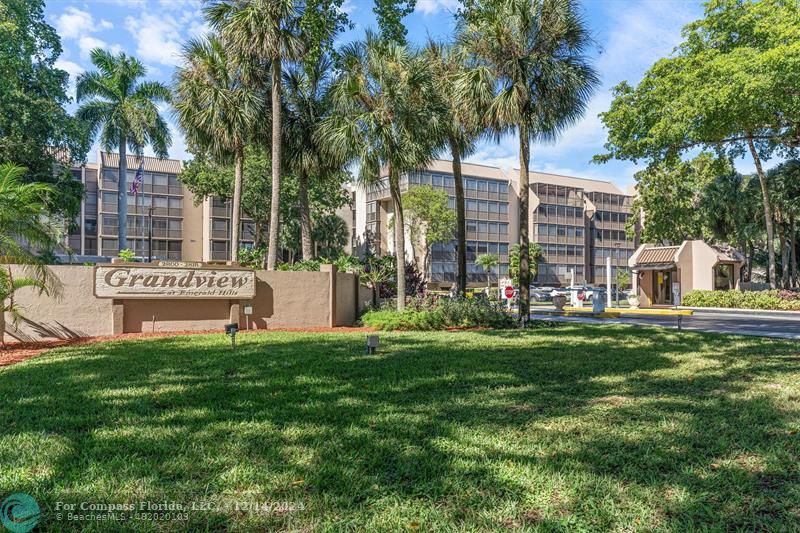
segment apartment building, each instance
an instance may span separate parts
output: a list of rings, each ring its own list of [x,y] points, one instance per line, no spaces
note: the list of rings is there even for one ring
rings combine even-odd
[[[182,168],[182,161],[127,155],[127,188],[133,181],[141,164],[143,172],[143,182],[137,195],[127,194],[128,211],[127,220],[128,247],[137,257],[150,258],[150,226],[152,222],[152,258],[189,261],[225,261],[229,259],[231,248],[231,199],[212,197],[198,200],[178,179]],[[66,261],[105,261],[117,256],[119,223],[118,212],[119,154],[100,151],[95,163],[71,166],[72,176],[83,184],[85,193],[80,212],[64,242],[73,257],[62,257]],[[257,228],[253,220],[244,215],[240,216],[239,248],[255,246]],[[352,206],[347,205],[335,213],[345,220],[353,242],[358,241],[352,229],[355,217]]]
[[[462,168],[466,208],[467,282],[475,285],[486,284],[486,274],[481,267],[474,264],[477,256],[487,253],[497,254],[500,265],[491,278],[508,276],[508,258],[510,237],[518,233],[509,215],[514,212],[509,203],[514,195],[510,190],[508,177],[498,168],[482,165],[463,163]],[[379,254],[392,253],[394,246],[394,234],[389,228],[394,215],[388,185],[388,176],[366,189],[356,189],[356,228],[361,251]],[[427,168],[403,174],[400,178],[400,192],[407,192],[412,186],[427,185],[447,192],[450,207],[455,209],[455,184],[450,161],[435,160]],[[449,286],[455,283],[457,242],[435,243],[432,248],[429,280],[436,286]],[[412,244],[408,236],[406,241],[409,257],[412,252]],[[422,257],[423,251],[416,248],[413,252],[414,257]],[[363,209],[365,216],[359,218],[359,212]]]
[[[625,226],[630,215],[631,198],[611,182],[534,172],[529,177],[531,193],[529,234],[531,242],[538,242],[543,250],[534,284],[541,286],[568,286],[572,274],[576,283],[605,284],[606,257],[612,257],[612,285],[618,268],[624,268],[635,249],[634,242],[625,236]],[[511,245],[519,240],[517,193],[519,189],[518,170],[505,171],[496,167],[464,163],[462,169],[465,189],[467,244],[467,276],[469,286],[486,285],[487,276],[480,267],[474,264],[477,256],[486,253],[496,253],[500,259],[498,271],[491,276],[493,281],[508,274],[508,253]],[[357,189],[356,240],[362,244],[359,250],[380,253],[393,253],[393,234],[387,228],[393,216],[387,177],[371,187]],[[403,174],[400,179],[401,193],[416,185],[428,185],[447,191],[450,207],[455,208],[455,193],[451,161],[435,160],[427,168]],[[434,287],[450,287],[456,280],[456,240],[433,245],[430,278]],[[412,250],[407,238],[407,256],[411,257]]]

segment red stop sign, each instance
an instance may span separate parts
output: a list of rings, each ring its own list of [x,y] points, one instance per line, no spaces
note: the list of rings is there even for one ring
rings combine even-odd
[[[506,286],[504,290],[504,294],[507,299],[511,299],[512,298],[514,293],[514,290],[513,286]]]

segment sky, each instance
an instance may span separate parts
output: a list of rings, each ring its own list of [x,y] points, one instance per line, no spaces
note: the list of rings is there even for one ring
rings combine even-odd
[[[582,120],[566,130],[556,142],[532,146],[531,170],[612,181],[624,190],[634,183],[633,175],[639,169],[628,161],[614,161],[599,165],[591,162],[592,155],[602,153],[606,135],[598,115],[609,108],[612,88],[624,79],[635,85],[656,60],[670,54],[681,39],[681,27],[702,16],[702,3],[694,0],[582,0],[581,6],[596,44],[592,54],[601,82]],[[59,32],[64,50],[56,65],[71,74],[70,93],[74,98],[74,79],[81,72],[92,69],[88,54],[95,46],[134,55],[145,63],[150,79],[170,83],[175,68],[180,62],[179,54],[183,41],[209,31],[202,15],[202,2],[198,0],[50,0],[46,5],[45,14],[48,21]],[[458,0],[418,0],[415,11],[404,19],[410,42],[422,45],[428,36],[446,40],[452,33],[454,12],[459,4]],[[518,167],[518,140],[511,135],[498,142],[488,141],[482,143],[468,161],[510,169]],[[376,26],[371,0],[346,0],[344,7],[355,26],[337,38],[336,45],[359,39],[365,31]],[[169,108],[164,108],[172,130],[173,144],[169,152],[170,158],[191,159]],[[747,161],[737,165],[742,172],[753,172]],[[90,162],[96,158],[96,147],[89,156]]]

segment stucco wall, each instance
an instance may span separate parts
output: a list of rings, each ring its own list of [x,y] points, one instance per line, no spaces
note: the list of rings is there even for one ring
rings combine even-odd
[[[63,286],[62,297],[58,299],[43,295],[38,295],[36,291],[28,288],[19,290],[15,295],[16,303],[22,306],[25,319],[16,331],[9,318],[6,327],[7,334],[15,338],[24,339],[47,338],[51,337],[65,338],[106,335],[112,332],[112,300],[103,300],[94,298],[93,293],[94,280],[92,267],[77,265],[51,266],[52,271],[61,281]],[[24,272],[21,268],[14,266],[11,271],[16,277],[24,276]]]
[[[94,279],[93,268],[85,266],[52,266],[52,271],[63,283],[63,297],[57,300],[28,289],[21,289],[16,296],[17,302],[22,305],[27,318],[16,330],[10,322],[6,326],[7,336],[24,340],[109,335],[114,332],[113,309],[114,302],[120,302],[122,309],[121,330],[125,332],[221,330],[230,320],[231,305],[241,303],[237,300],[197,299],[184,300],[172,299],[124,300],[98,299],[93,296]],[[257,271],[256,276],[256,296],[251,302],[254,312],[248,316],[244,314],[244,308],[240,306],[239,323],[241,329],[328,327],[331,317],[330,272],[277,272]],[[335,306],[336,325],[352,325],[357,318],[356,302],[358,298],[369,303],[370,290],[356,285],[354,275],[345,273],[337,273]],[[12,269],[16,276],[22,272],[17,266]]]

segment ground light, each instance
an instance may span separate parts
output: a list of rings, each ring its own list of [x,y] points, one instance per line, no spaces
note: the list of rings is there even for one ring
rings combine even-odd
[[[235,338],[239,328],[237,323],[225,324],[225,334],[230,336],[232,348],[234,351],[236,346],[235,342]]]
[[[379,345],[379,337],[376,335],[367,335],[366,340],[366,354],[372,355],[376,353]]]

